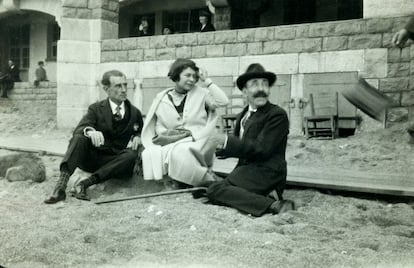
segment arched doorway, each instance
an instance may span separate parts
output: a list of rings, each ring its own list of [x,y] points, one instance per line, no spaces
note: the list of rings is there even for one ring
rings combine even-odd
[[[60,29],[54,16],[42,12],[25,10],[20,10],[0,19],[0,36],[3,36],[0,40],[0,61],[1,71],[5,68],[9,59],[13,60],[20,69],[20,77],[22,81],[29,82],[33,82],[35,78],[34,73],[39,61],[45,62],[45,69],[47,70],[48,78],[51,82],[56,82],[57,41],[60,39]]]

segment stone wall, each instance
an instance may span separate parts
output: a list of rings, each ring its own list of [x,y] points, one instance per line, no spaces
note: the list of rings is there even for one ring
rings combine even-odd
[[[410,17],[399,17],[364,19],[283,26],[234,30],[219,31],[208,33],[197,33],[149,37],[103,40],[101,59],[104,67],[116,63],[121,63],[126,72],[141,79],[149,76],[154,77],[160,74],[155,71],[151,73],[144,69],[149,68],[155,70],[162,69],[165,75],[167,67],[147,67],[151,65],[164,64],[179,57],[190,58],[210,64],[207,70],[219,70],[224,75],[231,75],[235,77],[244,71],[247,65],[252,62],[261,62],[266,68],[279,74],[292,74],[292,98],[296,101],[303,97],[303,89],[301,83],[302,75],[308,73],[318,73],[356,71],[381,91],[392,97],[399,107],[390,110],[388,120],[391,122],[406,121],[414,118],[414,46],[409,47],[410,43],[402,49],[392,47],[391,40],[393,33],[402,28]],[[128,65],[134,69],[137,62],[136,73],[126,70]]]

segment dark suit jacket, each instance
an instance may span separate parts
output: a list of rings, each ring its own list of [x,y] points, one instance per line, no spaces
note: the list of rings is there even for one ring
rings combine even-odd
[[[13,68],[12,68],[9,66],[7,70],[8,75],[8,79],[11,81],[15,82],[19,82],[21,81],[19,76],[19,72],[20,72],[18,67],[15,64]]]
[[[289,131],[289,122],[286,112],[278,106],[268,102],[265,106],[261,107],[247,120],[244,132],[243,138],[239,139],[240,127],[240,123],[241,119],[247,111],[247,107],[239,114],[237,118],[233,137],[229,135],[226,148],[217,152],[218,155],[222,155],[230,157],[235,157],[239,158],[238,166],[247,165],[251,165],[255,167],[265,167],[277,172],[282,170],[286,170],[286,165],[285,154],[287,142],[287,138]]]
[[[143,122],[141,112],[127,100],[125,102],[126,109],[129,109],[130,117],[129,121],[124,129],[117,133],[112,126],[112,111],[108,99],[104,99],[89,106],[87,113],[81,120],[74,131],[74,135],[83,135],[83,131],[85,127],[92,127],[96,130],[102,132],[105,140],[105,144],[97,149],[103,151],[108,150],[114,152],[118,152],[125,149],[132,136],[140,136],[143,125]]]
[[[199,31],[202,32],[206,32],[215,31],[215,30],[214,26],[210,23],[207,23],[205,27]]]

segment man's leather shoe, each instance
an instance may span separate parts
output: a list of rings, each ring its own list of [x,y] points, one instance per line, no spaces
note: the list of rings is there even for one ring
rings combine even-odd
[[[78,199],[83,200],[90,201],[90,198],[87,193],[87,188],[81,183],[74,187],[74,191],[72,192],[72,196]]]
[[[273,202],[269,208],[270,212],[273,214],[279,214],[287,212],[295,209],[295,205],[293,201],[289,200],[279,200],[281,201],[277,201]]]
[[[48,199],[44,200],[44,203],[49,204],[54,204],[60,201],[62,201],[66,199],[66,195],[65,190],[60,189],[56,189],[53,193]]]

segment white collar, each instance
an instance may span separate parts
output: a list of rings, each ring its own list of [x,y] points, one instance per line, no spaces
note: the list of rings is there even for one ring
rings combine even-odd
[[[116,108],[118,105],[111,100],[109,99],[110,106],[112,111],[112,114],[115,114],[116,112]],[[120,106],[120,112],[122,116],[125,114],[125,102],[122,102]]]
[[[250,106],[252,105],[249,105],[248,110],[248,112],[256,112],[257,110],[257,108],[254,109]]]

